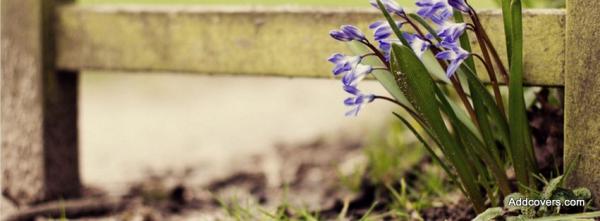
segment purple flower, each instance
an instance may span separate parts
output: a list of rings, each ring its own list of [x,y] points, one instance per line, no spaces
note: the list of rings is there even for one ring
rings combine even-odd
[[[369,25],[369,29],[375,29],[385,24],[387,24],[387,22],[382,20],[377,20],[379,21],[373,22],[373,23]]]
[[[342,25],[340,29],[347,35],[351,37],[354,40],[360,41],[362,40],[366,40],[365,36],[357,27],[350,25]]]
[[[466,23],[461,23],[445,22],[440,28],[438,34],[439,37],[442,38],[442,44],[454,44],[457,42],[464,32],[466,28]]]
[[[385,21],[376,21],[369,26],[370,29],[375,30],[374,33],[374,39],[379,42],[379,48],[386,59],[386,61],[389,61],[389,57],[391,48],[391,43],[399,43],[401,42],[397,39],[389,39],[390,35],[391,37],[393,33],[393,31],[389,24]],[[397,28],[401,28],[402,24],[401,22],[396,22]]]
[[[353,69],[362,59],[360,56],[346,56],[339,53],[337,53],[333,55],[327,60],[329,61],[334,64],[335,64],[335,66],[332,71],[335,77],[336,76],[343,73],[347,72]]]
[[[365,104],[373,102],[375,98],[375,96],[371,94],[365,94],[361,93],[358,89],[356,89],[353,97],[350,97],[344,100],[344,104],[347,106],[352,107],[354,107],[344,115],[349,116],[357,116],[360,111]]]
[[[330,36],[335,39],[339,41],[344,41],[344,42],[353,40],[352,38],[342,31],[337,30],[333,30],[331,31],[330,32]]]
[[[456,44],[452,45],[444,45],[442,46],[448,49],[448,50],[441,52],[436,55],[436,58],[446,60],[450,62],[450,64],[447,69],[446,71],[446,75],[450,78],[456,71],[465,60],[470,56],[469,52],[463,49]]]
[[[454,8],[460,11],[465,12],[465,13],[470,11],[470,9],[468,5],[466,4],[465,0],[448,0],[449,4]]]
[[[349,73],[345,74],[342,78],[342,83],[346,86],[355,86],[361,81],[370,73],[373,71],[373,67],[369,65],[357,64]]]
[[[345,42],[354,40],[359,41],[361,41],[366,40],[365,36],[357,27],[350,25],[342,25],[339,30],[334,30],[330,31],[330,36],[335,39],[341,41],[345,41]]]
[[[391,50],[392,46],[393,43],[398,44],[402,44],[400,40],[396,39],[386,39],[378,41],[379,43],[379,48],[387,61],[389,61],[390,57]]]
[[[430,44],[427,40],[422,38],[421,36],[414,34],[404,33],[404,38],[408,41],[409,45],[413,50],[419,58],[421,58],[425,51],[429,48]]]
[[[343,89],[348,93],[355,95],[359,93],[360,93],[360,92],[356,86],[344,85]]]
[[[393,30],[389,24],[389,23],[382,21],[377,21],[369,25],[369,29],[375,30],[374,31],[374,38],[377,42],[378,41],[385,39],[389,37],[393,34]],[[402,23],[400,22],[396,22],[396,26],[400,28],[402,27]]]
[[[374,35],[374,39],[378,41],[381,40],[388,38],[392,33],[392,29],[388,26],[382,26],[376,29],[375,30]]]
[[[453,10],[452,6],[448,2],[448,0],[417,0],[416,5],[421,8],[416,12],[419,16],[430,19],[435,23],[440,25],[447,21],[451,17],[453,16]]]
[[[404,13],[404,11],[402,7],[400,7],[398,3],[394,0],[381,0],[381,2],[384,6],[387,12],[392,13],[398,15],[403,15]],[[374,7],[378,9],[380,9],[378,4],[377,1],[378,0],[370,0],[370,4]]]

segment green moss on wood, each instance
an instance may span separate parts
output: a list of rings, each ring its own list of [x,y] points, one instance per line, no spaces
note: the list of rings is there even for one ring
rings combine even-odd
[[[130,71],[162,71],[252,75],[272,75],[294,77],[330,77],[330,65],[325,60],[332,52],[348,52],[345,46],[330,39],[327,33],[343,24],[356,24],[365,30],[369,23],[381,18],[372,10],[347,10],[299,8],[227,8],[137,7],[70,6],[61,9],[58,42],[58,65],[64,68]],[[526,14],[526,66],[528,83],[540,85],[563,85],[564,43],[564,12],[556,10],[550,11],[537,10]],[[482,18],[493,40],[499,48],[503,47],[501,20],[497,11],[482,12]],[[547,33],[542,39],[538,33]]]

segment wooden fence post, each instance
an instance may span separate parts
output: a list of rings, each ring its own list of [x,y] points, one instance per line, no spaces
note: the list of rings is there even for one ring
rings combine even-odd
[[[80,192],[80,184],[78,155],[77,116],[77,96],[78,74],[66,71],[56,71],[54,59],[55,55],[54,28],[55,6],[65,1],[53,0],[2,0],[1,11],[1,49],[2,53],[1,64],[1,141],[2,192],[4,196],[19,204],[35,203],[50,199],[67,198],[78,196]]]
[[[600,202],[600,47],[598,43],[600,38],[600,1],[592,0],[567,0],[566,35],[565,100],[565,161],[567,166],[579,156],[580,160],[568,180],[569,185],[573,187],[589,187],[594,194],[596,202]]]

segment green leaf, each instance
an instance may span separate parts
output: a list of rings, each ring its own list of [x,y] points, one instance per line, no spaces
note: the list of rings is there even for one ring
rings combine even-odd
[[[401,89],[396,82],[396,80],[392,73],[384,70],[373,70],[372,74],[382,85],[390,95],[402,104],[412,109],[414,109]],[[371,52],[369,48],[362,44],[354,41],[348,43],[348,46],[353,53],[357,55],[361,55],[366,54]],[[366,57],[363,61],[364,64],[375,66],[381,66],[385,65],[378,59],[373,57]]]
[[[408,121],[402,116],[396,113],[392,113],[408,128],[423,145],[426,149],[435,162],[437,162],[451,179],[452,181],[453,182],[459,184],[458,178],[456,176],[450,169],[450,167],[442,160],[428,143]],[[459,185],[460,190],[466,195],[464,188],[463,187]],[[435,139],[429,131],[428,134],[432,139],[436,140]],[[436,143],[438,143],[437,140]]]
[[[512,57],[512,33],[513,27],[512,22],[511,1],[512,0],[501,0],[502,2],[502,11],[503,17],[504,27],[506,42],[506,47],[508,59]],[[511,59],[509,59],[509,67],[511,63]]]
[[[446,84],[450,84],[450,81],[446,75],[445,70],[441,67],[440,62],[445,62],[437,60],[437,59],[430,49],[422,56],[421,60],[429,72],[436,81],[445,83]],[[454,103],[450,103],[450,105],[455,112],[460,121],[466,125],[472,132],[477,133],[476,127],[473,123],[468,114],[462,110],[459,106]],[[413,13],[409,14],[409,16],[420,24],[427,29],[427,31],[439,41],[442,40],[437,36],[437,32],[424,20],[419,16]],[[462,77],[461,80],[463,88],[468,95],[469,93],[469,88],[463,85],[466,85],[466,83]],[[470,49],[470,46],[467,47]]]
[[[475,173],[472,168],[464,158],[468,156],[450,133],[445,123],[440,111],[440,107],[437,101],[435,91],[439,89],[419,59],[409,47],[403,45],[392,44],[392,70],[399,73],[399,82],[410,92],[409,96],[411,101],[418,112],[422,114],[431,130],[439,140],[441,147],[447,152],[446,156],[454,166],[468,196],[477,211],[482,211],[484,207],[484,199],[481,194]]]
[[[425,66],[434,79],[438,82],[442,82],[445,84],[449,84],[451,83],[449,79],[448,79],[444,70],[435,56],[430,50],[429,50],[425,52],[421,58],[422,61]]]
[[[501,162],[491,125],[488,118],[488,109],[484,103],[483,98],[484,94],[489,92],[480,89],[475,85],[476,83],[473,79],[469,79],[469,85],[472,90],[472,100],[482,136],[485,143],[485,147],[482,147],[479,154],[488,165],[496,178],[498,186],[504,195],[510,194],[511,190],[509,184],[504,168],[503,162]]]
[[[501,216],[502,216],[503,212],[503,209],[500,207],[493,207],[495,208],[490,208],[488,209],[484,212],[480,214],[472,220],[475,221],[492,221]]]
[[[467,66],[463,65],[459,71],[466,77],[469,84],[470,90],[479,92],[479,96],[481,100],[485,106],[490,118],[490,123],[493,124],[494,132],[493,134],[499,137],[501,142],[507,149],[510,145],[510,133],[509,128],[506,117],[501,111],[495,102],[494,98],[487,90],[485,86],[479,80],[474,72]]]
[[[408,14],[409,17],[415,20],[425,28],[437,41],[441,41],[441,38],[437,35],[437,31],[430,25],[424,19],[418,15],[414,13],[412,13]]]
[[[533,147],[526,114],[523,85],[523,39],[522,16],[522,8],[520,0],[514,0],[511,6],[512,14],[512,53],[510,71],[509,94],[509,122],[513,163],[518,183],[528,187],[533,187],[534,183],[531,174],[535,172],[535,159],[533,151]],[[526,189],[520,187],[522,192],[526,192]]]

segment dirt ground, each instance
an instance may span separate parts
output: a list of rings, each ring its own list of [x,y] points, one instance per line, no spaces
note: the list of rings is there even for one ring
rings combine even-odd
[[[197,168],[153,170],[142,173],[143,178],[128,183],[125,193],[118,196],[110,190],[99,186],[88,186],[82,199],[53,202],[36,206],[30,209],[22,208],[20,216],[7,220],[51,220],[42,217],[58,217],[63,211],[70,216],[70,220],[136,220],[233,220],[232,216],[227,215],[225,208],[236,206],[253,209],[262,208],[269,211],[274,211],[283,203],[313,211],[334,208],[339,204],[341,199],[352,199],[360,196],[341,186],[339,176],[352,171],[359,164],[364,164],[366,159],[362,148],[362,138],[342,133],[335,138],[320,138],[301,144],[278,144],[269,153],[254,155],[237,166],[212,178],[202,185],[194,178],[203,174],[202,169]],[[257,214],[261,212],[251,211]]]

